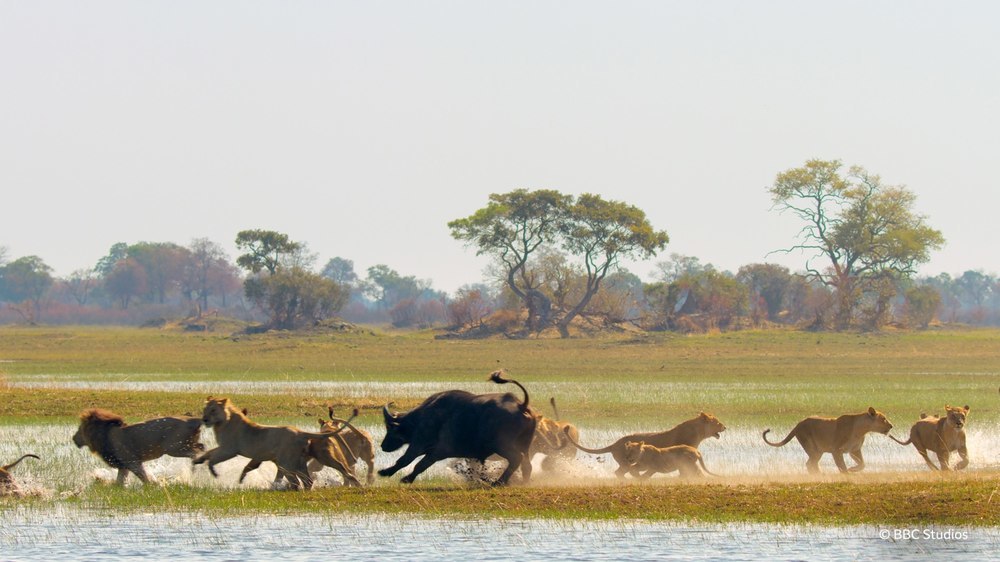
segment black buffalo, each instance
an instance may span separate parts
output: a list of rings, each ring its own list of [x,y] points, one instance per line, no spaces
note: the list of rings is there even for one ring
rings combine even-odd
[[[488,379],[498,384],[513,383],[524,392],[524,403],[510,393],[474,394],[460,390],[443,391],[430,396],[420,405],[407,413],[391,414],[387,406],[383,410],[387,434],[380,445],[383,451],[392,452],[409,443],[408,448],[395,464],[378,472],[382,476],[391,476],[423,455],[412,472],[400,481],[410,483],[420,474],[437,461],[449,458],[469,458],[484,462],[487,457],[496,454],[506,459],[509,464],[495,484],[506,484],[512,473],[525,463],[521,473],[526,482],[530,476],[530,462],[527,455],[536,428],[536,419],[528,406],[529,399],[527,390],[515,380],[503,379],[503,371],[495,371]]]

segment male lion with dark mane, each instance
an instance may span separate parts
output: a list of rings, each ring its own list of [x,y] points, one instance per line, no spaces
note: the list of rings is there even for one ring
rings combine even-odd
[[[856,414],[846,414],[836,418],[818,417],[809,417],[799,422],[783,440],[777,443],[771,442],[766,437],[771,430],[765,430],[762,435],[764,441],[771,446],[780,447],[788,443],[794,436],[809,456],[806,465],[809,473],[819,473],[818,463],[824,453],[831,453],[840,472],[859,472],[864,469],[865,463],[861,449],[867,433],[873,431],[887,435],[893,426],[883,414],[870,406],[867,412]],[[843,457],[848,452],[857,465],[848,468]]]
[[[72,439],[79,449],[86,446],[113,468],[117,469],[117,484],[123,485],[129,472],[134,473],[144,484],[151,480],[142,463],[165,455],[192,458],[205,451],[205,446],[199,442],[202,421],[197,417],[180,416],[157,418],[133,424],[126,423],[122,417],[109,411],[101,409],[88,409],[81,414],[79,427]]]
[[[662,448],[657,447],[641,442],[630,442],[625,444],[625,458],[631,470],[642,472],[641,478],[646,479],[657,473],[670,473],[678,470],[681,478],[701,477],[705,474],[716,475],[708,470],[698,449],[687,445],[678,445]]]
[[[953,407],[945,405],[946,416],[942,418],[922,414],[920,419],[911,428],[909,440],[903,442],[890,435],[889,437],[901,445],[908,445],[912,443],[926,463],[931,469],[946,471],[950,470],[949,464],[950,452],[957,451],[962,460],[955,466],[955,470],[961,470],[968,466],[969,460],[964,429],[970,406],[958,407]],[[927,452],[929,450],[935,453],[940,464],[940,470],[929,458]]]
[[[600,449],[591,449],[581,446],[568,432],[564,430],[570,444],[587,453],[596,454],[611,453],[619,467],[616,471],[616,476],[623,478],[630,473],[635,477],[639,477],[641,473],[629,464],[626,454],[626,444],[641,442],[657,447],[668,447],[678,445],[686,445],[697,448],[703,440],[709,437],[721,438],[721,432],[726,431],[726,426],[712,414],[702,412],[696,417],[682,422],[670,430],[652,433],[637,433],[624,436],[608,446]]]

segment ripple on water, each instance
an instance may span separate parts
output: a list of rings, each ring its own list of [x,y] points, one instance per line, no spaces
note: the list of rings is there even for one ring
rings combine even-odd
[[[988,559],[1000,544],[1000,530],[971,528],[933,529],[935,539],[886,540],[879,536],[894,530],[868,526],[832,527],[756,524],[661,523],[626,520],[609,521],[496,519],[488,520],[400,518],[387,515],[359,515],[341,514],[318,516],[269,515],[222,517],[193,513],[115,515],[64,508],[43,509],[15,508],[6,513],[0,536],[3,559],[28,560],[61,558],[123,560],[136,558],[194,557],[198,559],[252,559],[313,560],[323,558],[423,561],[456,558],[483,560],[723,560],[772,559],[845,560],[903,560],[960,556],[970,559]]]

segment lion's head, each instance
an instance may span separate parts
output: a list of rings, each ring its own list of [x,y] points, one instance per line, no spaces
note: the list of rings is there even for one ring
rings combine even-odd
[[[111,433],[113,429],[125,427],[127,425],[122,417],[109,411],[101,409],[89,409],[80,414],[80,424],[72,439],[75,445],[79,448],[86,446],[93,452],[99,454],[111,467],[120,468],[122,464],[116,453],[112,441]]]
[[[702,435],[715,437],[717,439],[721,439],[721,433],[726,430],[726,426],[716,417],[710,413],[701,412],[696,420],[701,424]]]
[[[629,442],[625,443],[625,459],[627,465],[633,465],[639,463],[642,457],[642,449],[645,443],[640,441],[638,442]]]
[[[965,425],[967,416],[970,409],[968,405],[961,407],[953,407],[946,405],[945,407],[947,422],[952,425],[957,429],[962,429]]]
[[[872,407],[868,408],[867,415],[863,417],[866,431],[871,431],[884,434],[888,434],[893,427],[893,426],[883,413],[876,410]]]
[[[228,398],[214,398],[209,396],[206,400],[202,418],[203,423],[208,427],[212,427],[229,421],[231,414],[232,407]]]

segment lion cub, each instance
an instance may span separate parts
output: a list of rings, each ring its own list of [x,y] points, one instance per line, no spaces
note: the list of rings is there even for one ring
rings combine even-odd
[[[959,407],[953,407],[945,405],[946,416],[942,418],[922,414],[920,419],[911,428],[909,441],[901,441],[890,435],[889,437],[901,445],[908,445],[912,443],[926,463],[933,470],[939,470],[946,471],[950,470],[949,464],[950,452],[957,451],[962,460],[955,466],[955,470],[961,470],[968,466],[969,462],[964,428],[969,410],[969,406]],[[936,454],[940,465],[940,469],[931,461],[927,453],[928,449]]]
[[[632,471],[644,472],[640,477],[646,479],[657,473],[670,473],[678,470],[681,478],[698,477],[704,476],[702,469],[707,474],[717,476],[708,470],[699,451],[695,448],[687,445],[678,445],[661,448],[641,442],[630,442],[625,444],[625,460]]]

